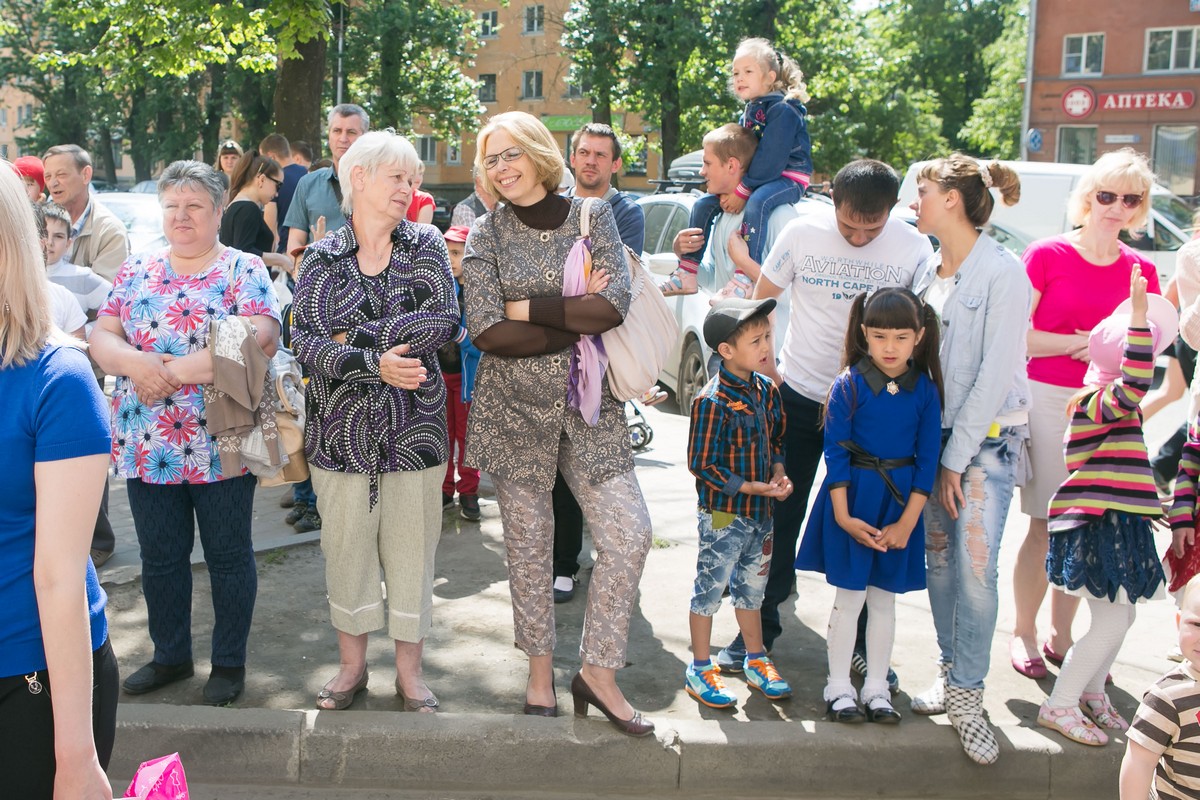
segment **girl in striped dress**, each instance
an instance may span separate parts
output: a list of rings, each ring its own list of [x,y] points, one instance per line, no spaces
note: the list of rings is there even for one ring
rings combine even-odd
[[[1130,297],[1090,333],[1088,352],[1090,362],[1083,390],[1072,399],[1065,448],[1068,477],[1054,495],[1049,508],[1050,543],[1046,563],[1048,579],[1058,590],[1084,597],[1089,603],[1092,621],[1090,631],[1068,651],[1052,693],[1039,710],[1037,723],[1085,745],[1100,746],[1109,740],[1104,730],[1125,731],[1129,726],[1112,706],[1104,690],[1106,677],[1135,616],[1135,603],[1160,593],[1165,578],[1154,545],[1151,521],[1162,516],[1143,436],[1140,403],[1152,383],[1155,357],[1175,339],[1179,318],[1170,303],[1157,295],[1147,296],[1147,282],[1139,269],[1130,271]]]

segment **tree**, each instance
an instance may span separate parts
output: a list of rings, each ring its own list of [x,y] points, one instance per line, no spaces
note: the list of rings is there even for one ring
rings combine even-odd
[[[626,0],[573,0],[563,18],[564,31],[561,42],[564,50],[572,56],[570,79],[573,85],[583,87],[592,102],[593,121],[611,125],[614,101],[625,92],[622,85],[625,76],[627,43],[623,31],[623,22],[632,9]]]
[[[456,138],[462,131],[476,125],[482,109],[475,84],[462,70],[477,47],[473,13],[455,4],[444,4],[429,0],[366,0],[355,6],[346,31],[346,71],[351,77],[348,94],[369,111],[374,128],[390,126],[402,131],[412,131],[415,117],[422,116],[437,137]]]
[[[1009,159],[1019,158],[1021,137],[1022,107],[1024,97],[1023,84],[1026,72],[1028,25],[1027,4],[1023,2],[1006,10],[1006,19],[1002,35],[984,50],[983,59],[988,71],[988,85],[983,94],[973,102],[971,116],[959,132],[959,138],[968,144],[971,151],[977,154]]]

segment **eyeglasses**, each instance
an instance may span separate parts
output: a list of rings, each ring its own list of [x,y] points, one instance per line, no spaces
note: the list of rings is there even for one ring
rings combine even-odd
[[[513,147],[498,154],[487,156],[483,159],[483,164],[486,170],[491,170],[495,168],[501,159],[506,163],[510,163],[519,159],[524,155],[524,151],[518,147]]]
[[[271,181],[275,184],[277,192],[281,186],[283,181],[274,177],[269,175],[263,174],[263,177]]]
[[[1144,194],[1128,194],[1120,195],[1116,193],[1107,191],[1098,191],[1095,195],[1096,202],[1103,206],[1110,206],[1119,199],[1124,207],[1128,209],[1138,208],[1144,201]]]

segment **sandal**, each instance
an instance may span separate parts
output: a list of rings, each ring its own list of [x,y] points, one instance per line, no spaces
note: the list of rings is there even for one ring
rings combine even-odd
[[[646,407],[654,406],[666,400],[668,396],[667,392],[663,391],[657,384],[648,390],[639,398],[639,402]]]
[[[675,270],[663,284],[659,287],[665,297],[694,294],[698,291],[696,274],[681,267]]]
[[[1085,693],[1081,695],[1080,710],[1100,728],[1118,731],[1128,730],[1129,726],[1127,722],[1112,705],[1106,693]]]
[[[1065,659],[1065,654],[1060,654],[1051,649],[1048,641],[1041,647],[1046,660],[1057,667],[1061,667]],[[1112,685],[1113,681],[1111,673],[1106,674],[1105,685]]]
[[[1102,746],[1108,743],[1108,736],[1095,726],[1093,722],[1082,715],[1080,708],[1054,708],[1044,704],[1039,707],[1037,722],[1039,726],[1057,731],[1070,740],[1089,746]]]
[[[360,678],[350,689],[342,691],[331,691],[328,684],[317,694],[316,705],[319,710],[336,711],[345,710],[353,703],[358,694],[367,689],[369,673],[365,664]],[[323,701],[331,701],[333,705],[323,705]]]
[[[732,277],[723,288],[716,293],[710,301],[710,305],[714,305],[722,300],[729,299],[743,299],[750,298],[754,290],[754,284],[747,275],[741,272],[735,272]]]
[[[404,702],[404,711],[418,712],[426,710],[433,712],[438,711],[440,704],[438,699],[431,691],[428,697],[424,698],[411,698],[407,696],[401,686],[398,676],[395,684],[396,694],[402,698]]]

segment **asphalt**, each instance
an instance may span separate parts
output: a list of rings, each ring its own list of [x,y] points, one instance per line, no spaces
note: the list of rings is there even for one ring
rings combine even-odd
[[[522,717],[525,657],[512,646],[511,614],[498,511],[485,482],[481,523],[464,522],[453,509],[444,515],[434,594],[434,629],[426,642],[426,679],[443,703],[438,715],[404,714],[392,688],[391,645],[383,634],[371,635],[371,686],[347,712],[316,711],[312,699],[337,668],[336,638],[328,622],[318,533],[298,535],[283,523],[279,487],[257,492],[253,533],[259,568],[259,597],[250,640],[246,694],[231,708],[200,705],[212,620],[209,589],[197,544],[193,612],[197,677],[149,695],[120,697],[116,750],[108,773],[120,794],[140,761],[178,751],[191,781],[209,797],[557,797],[801,797],[1072,798],[1114,796],[1125,738],[1118,736],[1104,749],[1079,746],[1035,725],[1036,711],[1054,683],[1023,678],[1008,665],[1007,644],[1012,625],[1011,568],[1027,522],[1014,502],[1001,553],[1001,603],[985,705],[1003,748],[997,765],[981,768],[967,759],[945,717],[921,718],[908,712],[908,696],[929,686],[936,672],[934,630],[925,592],[902,595],[897,604],[898,633],[892,661],[903,687],[895,705],[906,716],[898,727],[823,722],[824,635],[833,592],[820,575],[800,573],[795,597],[785,607],[785,632],[774,648],[775,661],[796,692],[791,700],[774,704],[751,692],[738,676],[728,680],[740,704],[731,712],[703,708],[683,692],[682,673],[688,661],[687,607],[695,561],[694,483],[684,464],[687,419],[668,410],[648,409],[655,439],[637,458],[637,472],[650,507],[655,536],[632,619],[627,668],[618,675],[626,696],[658,725],[654,738],[627,739],[598,717],[574,718],[567,686],[578,665],[578,648],[591,555],[587,542],[577,598],[557,607],[556,679],[561,716],[553,719]],[[122,483],[113,478],[110,512],[118,533],[118,553],[100,572],[108,592],[111,636],[124,676],[151,659],[135,538]],[[1142,605],[1113,671],[1112,700],[1128,718],[1145,688],[1173,665],[1164,657],[1175,641],[1173,605],[1165,599]],[[1148,440],[1164,439],[1182,413],[1177,405],[1150,422]],[[736,633],[732,612],[726,607],[715,618],[713,643],[719,646]],[[1077,637],[1087,629],[1086,608],[1074,625]]]

